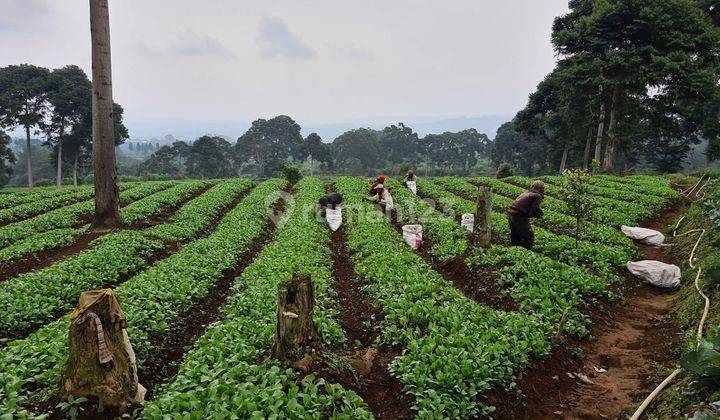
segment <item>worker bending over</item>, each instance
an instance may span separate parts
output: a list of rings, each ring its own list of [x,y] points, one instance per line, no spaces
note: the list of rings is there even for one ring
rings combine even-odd
[[[334,210],[341,204],[343,200],[342,195],[333,192],[326,195],[320,198],[316,207],[316,212],[318,216],[322,216],[325,209],[329,208]]]
[[[367,196],[366,199],[370,201],[378,204],[385,213],[393,209],[394,205],[394,202],[390,193],[390,192],[384,185],[386,178],[385,176],[381,175],[372,183]]]
[[[530,223],[529,218],[541,218],[543,215],[541,204],[544,198],[545,187],[544,182],[540,180],[536,180],[532,184],[529,190],[521,194],[510,207],[508,213],[508,217],[510,228],[510,235],[511,245],[523,247],[527,249],[532,249],[534,242],[534,234]]]

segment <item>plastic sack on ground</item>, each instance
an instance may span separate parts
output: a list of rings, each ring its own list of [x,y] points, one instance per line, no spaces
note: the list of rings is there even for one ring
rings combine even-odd
[[[664,241],[665,237],[662,233],[655,230],[639,227],[632,227],[621,225],[621,230],[624,234],[630,238],[639,242],[640,243],[655,246],[661,245]]]
[[[474,228],[474,214],[470,213],[466,213],[462,215],[461,221],[461,225],[467,232],[472,233]]]
[[[672,288],[676,287],[680,284],[681,272],[679,266],[668,264],[654,260],[644,260],[635,262],[627,262],[627,268],[632,274],[641,278],[653,285],[660,287]]]
[[[326,208],[326,220],[328,225],[332,231],[336,231],[340,227],[342,223],[342,213],[340,208],[334,209]]]
[[[402,228],[403,238],[410,247],[415,250],[419,248],[422,244],[422,225],[404,225]]]
[[[412,193],[416,195],[417,193],[417,186],[416,181],[406,181],[406,184],[408,188],[412,191]]]

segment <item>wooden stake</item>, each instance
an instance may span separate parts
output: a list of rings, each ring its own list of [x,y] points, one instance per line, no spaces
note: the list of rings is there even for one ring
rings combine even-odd
[[[553,344],[557,344],[558,341],[563,328],[568,316],[570,307],[567,307],[564,311],[559,322],[558,328],[555,335],[553,340]]]
[[[277,306],[277,319],[273,352],[275,358],[290,364],[302,358],[308,345],[320,343],[320,339],[313,320],[313,310],[315,302],[314,287],[309,276],[303,274],[295,273],[291,279],[278,285]]]
[[[482,247],[486,249],[491,246],[491,222],[492,200],[492,189],[481,185],[478,189],[478,193],[476,207],[476,211],[474,223],[473,238],[474,245]]]

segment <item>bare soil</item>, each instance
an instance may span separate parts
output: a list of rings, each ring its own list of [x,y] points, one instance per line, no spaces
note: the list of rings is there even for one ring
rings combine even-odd
[[[635,279],[629,278],[624,291],[625,301],[608,304],[605,308],[595,307],[590,315],[593,320],[592,341],[569,338],[546,359],[536,361],[519,376],[517,383],[523,395],[519,396],[513,391],[496,391],[486,399],[498,408],[493,416],[500,419],[521,418],[616,419],[627,418],[661,379],[660,370],[672,367],[680,356],[681,329],[669,314],[674,302],[675,291],[638,283]],[[662,230],[682,213],[685,203],[677,202],[664,211],[662,215],[646,222],[642,226]],[[639,245],[644,259],[655,259],[670,263],[675,262],[666,247],[651,247]],[[578,372],[584,375],[593,383],[587,383],[576,376]]]
[[[385,315],[372,305],[370,296],[363,290],[367,285],[355,273],[355,266],[347,250],[344,225],[336,231],[331,233],[333,266],[332,272],[335,280],[334,288],[337,294],[340,307],[340,322],[347,339],[347,351],[342,354],[333,354],[321,351],[320,356],[313,359],[307,370],[300,374],[300,379],[311,372],[332,383],[338,383],[347,389],[351,389],[362,397],[375,417],[379,419],[411,419],[415,415],[410,408],[413,404],[412,398],[405,393],[399,380],[390,374],[388,366],[401,352],[401,348],[385,345],[375,347],[380,331],[377,327]],[[326,192],[334,192],[334,185],[326,185]]]

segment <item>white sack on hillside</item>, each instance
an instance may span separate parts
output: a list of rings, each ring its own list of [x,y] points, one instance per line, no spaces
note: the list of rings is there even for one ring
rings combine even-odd
[[[328,225],[332,231],[336,231],[341,225],[342,221],[342,213],[340,208],[334,209],[326,208],[326,220]]]
[[[419,248],[422,244],[422,225],[405,225],[402,227],[403,237],[405,241],[411,248],[415,250]]]
[[[474,228],[474,214],[470,213],[466,213],[462,215],[461,221],[461,225],[467,232],[472,233]]]
[[[676,287],[680,284],[681,272],[679,266],[664,263],[659,261],[651,260],[644,260],[635,262],[627,262],[627,268],[632,274],[641,278],[647,281],[651,284],[660,287],[672,288]]]
[[[632,239],[637,241],[640,243],[654,246],[658,246],[662,244],[665,240],[665,236],[661,233],[655,230],[639,227],[632,227],[621,225],[621,230],[624,234]]]

